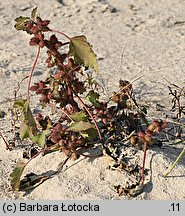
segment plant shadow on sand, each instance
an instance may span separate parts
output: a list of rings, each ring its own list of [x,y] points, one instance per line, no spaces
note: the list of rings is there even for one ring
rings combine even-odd
[[[51,170],[44,172],[43,173],[38,175],[33,173],[30,173],[25,176],[23,180],[21,180],[22,187],[23,189],[25,184],[26,188],[26,191],[22,190],[24,191],[24,196],[25,196],[32,193],[34,189],[41,185],[45,181],[51,179],[61,173],[69,169],[79,163],[86,158],[83,158],[79,160],[74,162],[73,164],[68,167],[66,167],[63,171],[62,169],[65,164],[64,162],[60,163],[58,167],[57,171]],[[30,186],[27,185],[31,184],[30,185]]]

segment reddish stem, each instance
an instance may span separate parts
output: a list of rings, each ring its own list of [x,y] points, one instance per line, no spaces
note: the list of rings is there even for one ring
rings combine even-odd
[[[145,167],[146,154],[147,148],[147,143],[145,140],[144,145],[144,152],[143,161],[142,172],[142,176],[141,183],[143,186],[144,182],[145,174],[144,175]]]
[[[5,144],[7,149],[10,150],[11,150],[11,149],[8,143],[1,132],[0,131],[0,136],[3,140]]]
[[[80,69],[81,66],[79,65],[77,66],[76,67],[71,69],[68,73],[69,74]]]
[[[71,41],[71,38],[64,33],[57,30],[51,29],[52,32],[60,34],[64,36]]]
[[[79,110],[79,109],[78,105],[74,99],[72,92],[72,89],[70,84],[68,83],[67,82],[68,96],[68,100],[71,105],[76,109],[74,110],[78,112]]]
[[[29,164],[31,160],[35,158],[40,154],[44,152],[45,152],[45,151],[50,149],[50,147],[45,147],[47,148],[42,149],[38,152],[36,153],[38,154],[36,154],[28,160],[25,166],[27,166],[28,162]]]
[[[92,120],[93,121],[98,133],[100,140],[102,140],[102,136],[99,128],[96,121],[88,108],[85,104],[80,97],[73,92],[79,101],[88,113]]]
[[[28,160],[25,166],[29,163],[30,163],[31,160],[35,158],[40,154],[45,152],[46,151],[51,149],[55,146],[58,146],[58,144],[56,144],[49,147],[46,147],[42,149],[38,152],[36,153],[38,154],[36,154]]]
[[[30,100],[30,91],[31,79],[36,65],[40,52],[40,46],[38,46],[38,47],[35,59],[32,66],[31,70],[29,74],[28,82],[27,91],[27,99]]]

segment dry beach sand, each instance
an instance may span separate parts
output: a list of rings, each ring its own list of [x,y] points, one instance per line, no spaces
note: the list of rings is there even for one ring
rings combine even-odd
[[[5,117],[0,119],[0,127],[9,140],[13,135],[11,122],[12,118],[11,110],[12,106],[13,93],[17,86],[17,82],[28,74],[35,55],[36,49],[28,46],[29,36],[22,32],[17,32],[14,28],[14,19],[21,15],[28,16],[34,7],[38,6],[41,17],[51,19],[51,26],[72,36],[84,34],[93,47],[98,57],[100,72],[98,76],[99,81],[104,83],[108,96],[112,91],[117,89],[119,79],[125,79],[132,81],[139,78],[133,83],[137,98],[148,105],[151,116],[165,116],[162,114],[170,110],[171,104],[166,80],[182,85],[185,81],[184,75],[185,65],[185,0],[179,0],[62,0],[44,0],[40,1],[30,0],[7,0],[0,3],[0,109],[6,113]],[[22,158],[22,151],[20,145],[16,146],[12,151],[8,151],[2,139],[0,139],[0,199],[108,199],[129,199],[154,200],[185,199],[185,156],[182,157],[179,163],[168,178],[162,177],[182,150],[182,146],[171,147],[167,145],[162,148],[155,147],[147,152],[146,169],[149,169],[143,193],[133,198],[125,196],[118,196],[114,189],[115,185],[123,184],[129,177],[118,172],[109,170],[103,157],[93,160],[81,157],[76,161],[69,161],[64,170],[42,184],[31,192],[26,194],[22,192],[12,193],[8,180],[9,175],[18,160]],[[62,153],[57,152],[44,156],[40,156],[32,161],[26,168],[25,173],[33,172],[39,174],[56,170],[58,166],[65,158]],[[33,78],[33,82],[47,77],[48,70],[44,64],[44,53],[39,61]],[[25,82],[21,86],[22,95],[26,95]],[[155,110],[157,103],[165,107],[159,111]],[[137,154],[141,164],[143,152]],[[32,107],[39,107],[33,100]]]

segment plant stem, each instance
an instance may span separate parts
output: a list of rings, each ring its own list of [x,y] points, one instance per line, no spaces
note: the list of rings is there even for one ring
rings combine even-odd
[[[71,38],[64,33],[57,30],[51,29],[52,32],[60,34],[64,36],[71,41]]]
[[[11,150],[11,149],[8,143],[3,135],[1,131],[0,132],[0,136],[3,140],[5,144],[7,149],[10,150]]]
[[[40,52],[40,46],[38,46],[38,47],[35,59],[32,66],[28,79],[27,94],[27,98],[29,102],[30,99],[30,91],[31,79],[36,65]]]
[[[178,110],[178,118],[181,119],[181,115],[182,111],[180,101],[180,97],[177,98]]]
[[[17,88],[14,92],[14,101],[18,100],[17,99],[17,94],[20,89],[21,85],[22,82],[30,76],[26,75],[19,83],[18,81],[18,87]]]
[[[51,175],[49,176],[50,178],[60,172],[62,172],[60,171],[64,168],[63,167],[67,162],[70,158],[71,156],[71,154],[68,156],[67,157],[63,162],[58,165],[58,169]]]
[[[57,109],[63,113],[73,122],[74,122],[72,118],[63,110],[55,105],[51,103],[48,103],[48,105],[55,108],[56,109]]]
[[[79,110],[79,109],[78,105],[74,99],[74,96],[73,95],[71,86],[69,82],[66,82],[67,86],[68,96],[68,100],[69,102],[75,110],[77,113]]]
[[[91,118],[94,123],[95,126],[97,130],[100,140],[102,140],[102,136],[99,128],[96,121],[88,108],[85,104],[80,97],[73,92],[74,94],[85,109]]]
[[[163,131],[163,133],[171,136],[175,138],[177,138],[177,136],[173,134],[166,131]],[[182,138],[178,138],[180,139]],[[182,141],[183,140],[181,140],[181,141]]]
[[[49,147],[46,147],[42,149],[38,152],[36,153],[38,154],[36,154],[28,160],[26,164],[25,163],[25,167],[28,163],[30,163],[31,160],[35,158],[40,154],[45,152],[46,151],[51,149],[55,146],[58,146],[58,144],[56,144]]]
[[[80,69],[81,66],[79,65],[77,66],[76,67],[71,69],[68,73],[69,74]]]
[[[70,42],[64,42],[66,43],[62,43],[62,46],[68,45]]]
[[[143,160],[142,173],[141,183],[143,186],[144,182],[145,174],[144,175],[145,167],[146,154],[147,148],[147,143],[145,140],[144,145],[144,153]]]
[[[38,152],[36,153],[38,154],[36,154],[28,160],[25,166],[27,166],[28,162],[29,164],[31,160],[35,158],[40,154],[44,152],[45,152],[45,151],[50,149],[50,147],[44,147],[46,148],[42,149]]]
[[[179,161],[181,157],[182,157],[185,152],[185,148],[184,148],[179,155],[173,164],[170,169],[165,175],[166,178],[172,171],[176,165]]]

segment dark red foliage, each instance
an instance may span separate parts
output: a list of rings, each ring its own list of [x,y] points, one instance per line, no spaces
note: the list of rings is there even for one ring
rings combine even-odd
[[[154,137],[156,133],[158,133],[162,131],[162,129],[166,128],[168,124],[166,121],[158,120],[154,120],[147,128],[145,131],[139,131],[138,134],[139,141],[142,143],[146,142],[150,144],[152,144],[154,140],[153,137]]]
[[[39,33],[49,31],[51,30],[48,28],[48,26],[50,22],[49,20],[43,20],[39,17],[36,17],[36,22],[32,21],[30,21],[27,23],[27,27],[30,33],[35,34],[33,35],[37,35]]]
[[[45,43],[44,42],[44,35],[42,34],[36,34],[35,36],[30,39],[30,44],[29,42],[30,46],[32,46],[39,45],[41,48],[44,47]]]
[[[73,159],[75,159],[79,156],[78,153],[77,149],[83,147],[85,143],[85,139],[78,133],[72,131],[68,131],[66,127],[65,128],[62,124],[58,124],[52,128],[52,132],[50,136],[51,141],[54,143],[58,143],[60,147],[60,150],[64,152],[67,156],[72,156]]]

